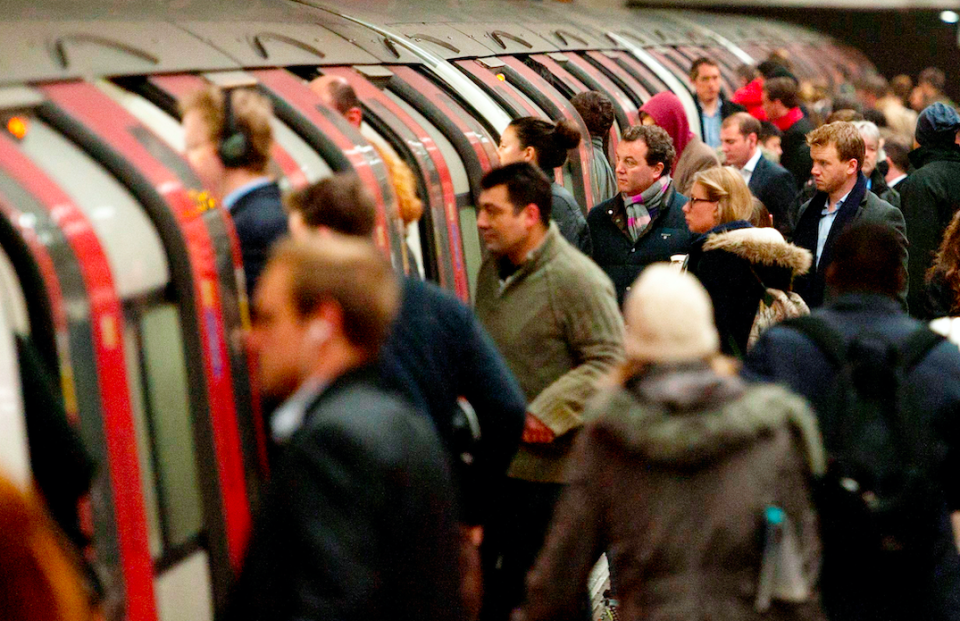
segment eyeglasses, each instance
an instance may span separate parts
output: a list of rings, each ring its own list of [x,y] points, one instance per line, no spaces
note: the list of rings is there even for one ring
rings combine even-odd
[[[697,203],[702,202],[711,203],[718,202],[709,199],[703,198],[699,198],[691,197],[688,202],[694,205]]]

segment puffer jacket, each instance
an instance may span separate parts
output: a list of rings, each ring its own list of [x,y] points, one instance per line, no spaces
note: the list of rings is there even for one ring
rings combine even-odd
[[[746,351],[751,329],[761,300],[767,288],[790,291],[794,277],[804,274],[808,271],[812,262],[812,254],[807,250],[786,242],[778,231],[772,228],[755,228],[742,220],[720,225],[694,240],[687,269],[698,278],[711,297],[716,325],[720,336],[722,350],[729,355],[743,355]]]
[[[636,621],[779,621],[823,618],[814,588],[804,603],[777,603],[763,615],[754,610],[763,547],[764,509],[772,504],[785,510],[794,529],[808,584],[813,584],[819,559],[819,542],[810,491],[811,473],[823,472],[823,451],[814,416],[802,399],[775,385],[746,385],[738,378],[721,375],[702,362],[682,366],[656,367],[599,397],[590,412],[594,416],[577,443],[578,468],[559,503],[547,542],[528,580],[527,603],[520,616],[525,621],[565,619],[576,606],[596,558],[605,550],[617,579],[621,618]]]

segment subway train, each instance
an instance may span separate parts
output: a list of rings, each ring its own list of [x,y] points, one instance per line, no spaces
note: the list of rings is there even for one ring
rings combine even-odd
[[[474,209],[481,175],[496,165],[499,134],[514,117],[529,116],[576,121],[586,139],[559,176],[586,211],[599,201],[591,195],[589,135],[568,99],[582,90],[603,90],[614,103],[616,120],[609,140],[613,149],[621,129],[638,121],[638,108],[655,93],[669,89],[682,99],[694,131],[700,126],[686,73],[693,59],[707,55],[719,63],[727,96],[736,88],[735,68],[785,49],[799,78],[834,80],[873,70],[862,53],[806,29],[753,18],[663,10],[599,10],[555,1],[359,0],[338,4],[321,0],[118,1],[6,0],[0,32],[0,469],[25,486],[31,477],[14,335],[28,335],[58,381],[66,411],[99,465],[92,492],[81,508],[82,526],[94,541],[88,553],[104,587],[104,616],[111,621],[204,621],[221,609],[240,564],[267,466],[259,403],[244,342],[249,315],[238,244],[229,216],[185,162],[177,99],[205,84],[254,88],[268,97],[275,109],[272,169],[285,190],[297,189],[337,171],[355,171],[372,188],[378,207],[376,243],[402,271],[402,233],[386,168],[371,143],[394,152],[414,170],[425,213],[413,237],[425,276],[468,302],[482,256]],[[363,102],[365,126],[359,133],[308,89],[307,81],[321,74],[339,74],[351,83]]]

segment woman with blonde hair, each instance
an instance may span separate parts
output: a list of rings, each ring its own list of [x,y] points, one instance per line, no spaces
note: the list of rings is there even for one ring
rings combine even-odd
[[[594,561],[605,551],[616,579],[620,618],[636,621],[708,618],[725,621],[810,621],[823,619],[814,586],[820,549],[810,487],[811,479],[825,471],[825,458],[815,418],[803,399],[776,385],[745,384],[735,372],[736,364],[721,356],[709,298],[697,280],[663,263],[644,269],[624,304],[627,361],[615,376],[615,385],[601,392],[583,415],[588,422],[577,438],[571,479],[559,501],[549,536],[528,582],[527,600],[518,617],[521,621],[548,621],[572,618]]]
[[[741,356],[745,354],[761,301],[770,302],[768,291],[790,292],[794,276],[806,273],[812,262],[811,253],[786,241],[775,228],[755,228],[748,222],[753,213],[753,198],[740,172],[731,167],[719,167],[697,173],[684,211],[688,227],[695,236],[688,261],[688,270],[699,279],[711,297],[722,351],[728,355]]]

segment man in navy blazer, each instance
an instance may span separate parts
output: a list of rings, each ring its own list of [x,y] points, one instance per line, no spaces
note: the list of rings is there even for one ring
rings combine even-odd
[[[796,183],[791,173],[783,167],[765,158],[758,147],[759,136],[761,128],[759,121],[747,113],[735,113],[724,120],[721,129],[721,148],[726,157],[726,163],[740,170],[752,194],[761,201],[773,217],[773,225],[784,233],[788,232],[791,226],[789,214],[797,194]]]
[[[280,187],[267,173],[273,141],[271,126],[272,106],[265,97],[249,89],[238,89],[226,92],[215,86],[210,86],[188,96],[181,104],[187,158],[205,186],[230,213],[240,245],[248,294],[252,293],[267,260],[269,249],[275,241],[287,234],[287,217],[282,205]]]

